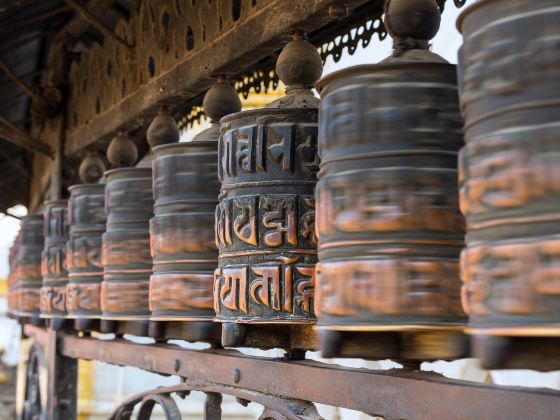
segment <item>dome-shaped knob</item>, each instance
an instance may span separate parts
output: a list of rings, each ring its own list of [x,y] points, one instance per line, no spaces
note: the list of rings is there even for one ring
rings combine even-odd
[[[317,49],[305,39],[305,34],[300,31],[294,33],[292,40],[286,44],[279,56],[276,65],[276,72],[283,83],[288,87],[298,86],[309,87],[313,87],[322,75],[323,65],[320,55]]]
[[[147,140],[151,148],[161,145],[171,143],[175,143],[179,142],[180,134],[178,126],[171,114],[170,107],[166,105],[164,105],[159,108],[158,113],[149,126],[146,133]]]
[[[132,140],[130,139],[126,130],[119,130],[117,135],[112,140],[107,150],[107,158],[114,168],[132,166],[137,161],[138,155],[138,151],[136,146]]]
[[[433,38],[437,33],[439,29],[441,20],[441,14],[438,6],[435,0],[386,0],[385,7],[385,15],[384,22],[388,33],[394,38],[407,38],[418,39],[427,41]]]
[[[101,156],[97,153],[93,152],[88,152],[79,167],[79,176],[80,180],[84,183],[96,183],[103,175],[106,169],[105,163]]]
[[[203,100],[203,109],[205,114],[210,118],[212,122],[217,123],[224,116],[241,111],[242,104],[237,92],[226,77],[222,76],[219,76],[215,84],[207,92]]]

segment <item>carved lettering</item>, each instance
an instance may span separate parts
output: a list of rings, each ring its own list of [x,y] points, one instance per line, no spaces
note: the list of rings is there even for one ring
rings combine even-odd
[[[286,243],[293,246],[297,245],[297,228],[294,197],[290,197],[282,198],[270,196],[261,196],[261,202],[264,213],[262,221],[265,232],[263,238],[265,245],[271,247],[279,247]]]

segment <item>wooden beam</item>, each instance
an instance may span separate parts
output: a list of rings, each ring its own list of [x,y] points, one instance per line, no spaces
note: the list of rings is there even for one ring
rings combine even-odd
[[[21,29],[25,29],[29,25],[45,20],[51,17],[56,15],[71,10],[67,5],[63,5],[54,9],[49,10],[35,14],[15,21],[10,24],[0,27],[0,34],[2,34],[16,30]]]
[[[12,167],[27,179],[31,179],[31,175],[28,170],[21,165],[15,158],[8,153],[2,148],[0,146],[0,156],[4,158]]]
[[[0,116],[0,137],[12,143],[31,151],[41,153],[52,158],[54,155],[52,148],[47,144],[39,140],[32,137],[27,133],[19,128],[2,116]]]
[[[0,68],[7,74],[9,78],[21,88],[25,93],[31,97],[36,97],[37,95],[21,78],[14,73],[11,69],[4,61],[0,59]]]
[[[125,50],[131,52],[133,47],[124,40],[118,36],[110,29],[100,20],[95,16],[86,8],[81,5],[74,0],[65,0],[66,4],[69,6],[85,20],[97,29],[105,36],[113,39],[119,44],[125,48]]]

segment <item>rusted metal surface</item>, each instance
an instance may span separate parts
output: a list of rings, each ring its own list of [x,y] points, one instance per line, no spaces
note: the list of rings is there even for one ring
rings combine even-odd
[[[105,207],[105,184],[78,184],[69,188],[70,194],[68,210],[69,222],[69,240],[67,244],[67,266],[69,274],[69,282],[67,288],[67,308],[69,317],[76,318],[99,318],[101,314],[100,298],[101,286],[103,279],[103,267],[101,263],[101,255],[102,235],[105,231],[106,218]]]
[[[48,341],[47,368],[48,372],[47,385],[47,397],[46,418],[49,420],[65,420],[77,418],[77,393],[78,363],[77,359],[65,356],[60,350],[60,345],[62,345],[62,334],[52,329],[47,329]]]
[[[457,173],[457,154],[463,143],[455,67],[428,50],[428,40],[436,34],[440,17],[437,5],[433,0],[402,1],[392,0],[387,7],[385,24],[394,41],[394,54],[379,64],[357,66],[331,74],[317,84],[321,97],[319,139],[321,166],[317,191],[319,258],[317,269],[317,307],[320,328],[324,336],[322,350],[330,356],[349,355],[344,347],[352,341],[346,332],[354,334],[356,345],[362,340],[362,351],[352,349],[352,357],[450,358],[462,355],[463,349],[441,345],[449,334],[460,340],[465,317],[460,304],[459,254],[463,246],[464,222],[458,208]],[[385,354],[375,346],[386,338],[388,346]],[[419,25],[412,17],[415,12],[424,16]]]
[[[461,106],[465,120],[465,147],[461,152],[460,194],[461,208],[467,220],[467,249],[462,253],[463,304],[469,315],[469,332],[481,338],[476,353],[487,367],[507,367],[509,347],[500,337],[514,337],[518,345],[525,339],[535,344],[535,339],[544,337],[539,346],[542,352],[560,338],[560,288],[557,281],[560,250],[558,215],[560,199],[556,173],[560,161],[556,139],[559,131],[560,60],[554,40],[559,36],[560,5],[555,0],[539,0],[528,3],[520,0],[504,1],[495,0],[480,2],[467,9],[459,20],[458,25],[464,36],[464,44],[460,51]],[[543,359],[534,354],[525,360],[524,367],[531,367]]]
[[[67,200],[57,200],[45,202],[44,225],[44,236],[45,240],[42,255],[42,262],[41,266],[42,278],[42,285],[40,293],[40,309],[42,318],[63,318],[67,315],[66,300],[66,288],[68,281],[68,276],[66,260],[66,245],[68,237]]]
[[[214,241],[213,220],[220,185],[217,176],[217,138],[212,141],[196,141],[158,146],[154,150],[153,170],[154,174],[154,217],[150,220],[151,246],[154,268],[150,281],[150,307],[153,320],[174,320],[211,321],[214,315],[212,298],[213,272],[217,264],[217,249]]]
[[[101,306],[104,318],[126,320],[148,320],[150,314],[148,300],[149,281],[152,270],[152,261],[150,253],[149,221],[153,214],[152,175],[151,167],[114,169],[106,172],[105,202],[107,219],[106,230],[102,237],[102,263],[104,270],[101,294]]]
[[[204,351],[188,350],[170,345],[142,345],[120,340],[103,341],[90,338],[79,338],[66,334],[61,336],[61,353],[68,357],[98,360],[108,363],[138,367],[149,371],[184,377],[196,389],[234,394],[248,391],[353,409],[388,418],[468,419],[484,417],[495,419],[530,418],[554,418],[560,408],[560,393],[551,390],[496,386],[449,379],[430,372],[412,372],[399,369],[387,371],[345,368],[340,366],[311,361],[294,361],[246,356],[234,351]],[[231,392],[224,391],[227,386]]]
[[[14,294],[11,312],[18,317],[38,317],[40,309],[39,306],[39,299],[42,282],[41,267],[41,254],[43,247],[44,240],[43,225],[43,215],[39,214],[33,214],[23,218],[21,224],[19,236],[18,245],[13,256],[13,265],[11,268],[11,276],[16,285],[12,290]]]

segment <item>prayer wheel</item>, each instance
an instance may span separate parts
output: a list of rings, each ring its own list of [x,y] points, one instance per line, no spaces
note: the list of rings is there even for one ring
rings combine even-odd
[[[7,279],[8,294],[7,299],[7,305],[8,309],[7,313],[10,318],[16,318],[17,308],[18,308],[17,285],[18,287],[16,273],[17,269],[16,260],[17,253],[21,239],[21,228],[16,236],[12,245],[10,248],[8,256],[9,272]]]
[[[317,137],[318,99],[314,97],[311,88],[321,75],[322,63],[316,49],[298,31],[280,54],[276,67],[278,75],[287,87],[285,96],[264,108],[236,113],[221,119],[221,134],[219,146],[219,178],[222,182],[215,224],[217,245],[219,252],[219,265],[215,272],[214,301],[217,321],[222,322],[222,346],[277,347],[296,350],[310,348],[314,345],[311,327],[316,321],[313,307],[315,275],[316,251],[314,190],[318,168]]]
[[[438,55],[429,51],[428,42],[439,29],[440,13],[435,0],[392,0],[385,3],[385,27],[394,40],[394,54],[378,64],[351,67],[326,76],[315,85],[321,96],[319,120],[319,147],[321,166],[316,194],[319,261],[317,265],[317,292],[316,309],[323,357],[389,358],[425,360],[454,358],[465,355],[465,339],[462,333],[465,318],[460,302],[459,255],[463,245],[464,223],[458,207],[457,171],[457,154],[463,143],[462,122],[459,109],[456,68]]]
[[[459,54],[459,73],[461,92],[461,106],[465,122],[465,145],[460,155],[460,204],[467,223],[467,246],[461,256],[463,305],[469,316],[468,333],[473,336],[474,354],[481,359],[484,368],[526,368],[544,370],[560,370],[560,226],[557,221],[560,210],[560,191],[558,179],[560,164],[560,57],[558,50],[560,35],[560,3],[555,0],[481,0],[464,11],[457,24],[465,39]]]
[[[54,200],[45,202],[44,225],[44,247],[42,253],[41,274],[42,272],[42,286],[40,292],[40,309],[42,318],[55,318],[61,320],[65,318],[67,314],[66,301],[66,289],[68,281],[68,277],[66,257],[66,244],[68,240],[67,206],[68,200]]]
[[[23,318],[31,318],[38,319],[40,311],[40,292],[42,284],[41,267],[41,253],[43,248],[44,238],[43,228],[44,229],[43,215],[39,214],[34,214],[23,217],[21,224],[20,231],[12,259],[11,277],[15,283],[14,286],[13,308],[12,313],[18,317]]]
[[[154,216],[150,222],[151,252],[153,259],[153,273],[150,280],[150,305],[152,321],[163,321],[151,325],[151,335],[156,338],[173,336],[194,341],[208,341],[211,337],[218,341],[220,337],[219,324],[212,322],[215,315],[213,307],[213,273],[218,261],[218,254],[214,238],[214,214],[218,199],[220,184],[217,176],[219,125],[220,117],[241,110],[241,104],[236,91],[225,78],[219,78],[217,84],[205,95],[204,112],[211,118],[212,126],[199,134],[190,142],[172,143],[160,139],[149,143],[161,144],[153,148],[153,160]],[[163,131],[161,121],[157,126]],[[167,124],[175,124],[170,120]]]
[[[112,321],[131,321],[137,325],[145,325],[142,335],[146,334],[150,314],[148,301],[149,281],[152,270],[152,261],[150,253],[149,220],[153,215],[152,172],[150,167],[120,167],[105,172],[106,183],[105,190],[106,230],[102,237],[102,252],[103,280],[101,288],[101,307],[103,320]],[[115,166],[122,166],[134,163],[137,156],[137,149],[125,132],[120,132],[110,145],[107,154],[110,162]],[[102,330],[110,330],[110,327],[104,327],[102,322]]]
[[[102,235],[105,231],[106,216],[104,204],[105,184],[79,184],[69,187],[70,194],[68,211],[69,221],[69,240],[67,244],[67,257],[69,277],[69,282],[67,288],[67,305],[69,317],[81,320],[90,319],[98,319],[101,315],[100,296],[103,277],[103,267],[101,263],[101,245]]]

